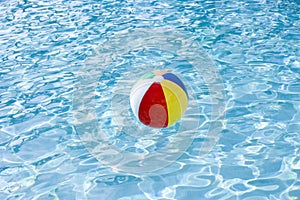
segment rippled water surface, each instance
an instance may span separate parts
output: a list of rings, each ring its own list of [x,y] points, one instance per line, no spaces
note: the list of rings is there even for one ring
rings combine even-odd
[[[300,4],[298,0],[192,1],[91,1],[30,1],[0,0],[0,199],[123,199],[269,199],[300,199],[300,47]],[[199,99],[199,121],[198,134],[182,156],[175,162],[158,174],[138,174],[118,171],[98,161],[82,142],[73,120],[73,95],[77,92],[78,75],[88,59],[95,55],[95,51],[116,35],[125,35],[140,30],[155,30],[152,28],[173,30],[200,44],[215,63],[218,74],[223,81],[226,107],[225,125],[218,141],[211,151],[204,155],[199,155],[199,145],[203,141],[210,119],[211,107],[214,103],[210,98],[203,79],[196,74],[187,72],[191,66],[183,61],[175,66],[169,62],[177,56],[167,51],[136,49],[116,60],[112,66],[104,66],[104,73],[100,75],[95,100],[99,103],[95,108],[100,124],[104,122],[103,110],[110,100],[105,87],[118,84],[114,80],[122,80],[122,74],[128,74],[131,66],[143,65],[151,60],[161,68],[176,69],[194,92],[192,98]],[[140,143],[139,149],[150,151],[164,147],[165,142],[163,138],[155,148],[147,143]],[[112,145],[126,146],[135,140],[128,136],[124,142],[116,130],[114,136],[119,138]],[[105,54],[113,57],[117,48],[112,48],[104,52],[98,51],[98,58]],[[162,133],[171,135],[175,132]]]

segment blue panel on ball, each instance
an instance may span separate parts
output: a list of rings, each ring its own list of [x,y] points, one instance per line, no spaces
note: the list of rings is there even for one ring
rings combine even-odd
[[[175,75],[171,73],[165,73],[167,74],[163,74],[163,76],[164,78],[173,82],[180,86],[185,92],[188,97],[188,95],[187,91],[182,81]]]

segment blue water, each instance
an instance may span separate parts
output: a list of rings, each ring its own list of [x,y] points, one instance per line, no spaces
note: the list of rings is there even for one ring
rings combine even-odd
[[[300,198],[300,67],[300,4],[298,0],[192,1],[67,1],[30,1],[0,0],[0,199],[123,199],[271,199],[296,199]],[[116,35],[133,32],[138,29],[166,28],[172,28],[181,34],[201,45],[214,62],[223,82],[226,97],[225,124],[218,141],[210,152],[204,155],[198,154],[203,136],[195,137],[192,144],[180,158],[170,167],[166,167],[164,173],[139,175],[115,170],[97,160],[81,141],[79,131],[74,124],[73,107],[73,94],[77,91],[78,75],[86,61],[103,42]],[[199,85],[202,105],[200,105],[201,115],[199,133],[205,132],[208,127],[204,125],[209,123],[210,103],[205,100],[208,95],[203,86]],[[113,85],[117,82],[109,82],[116,79],[126,72],[127,59],[132,59],[124,56],[116,67],[107,66],[106,77],[109,84]],[[166,65],[170,56],[158,51],[151,54],[141,54],[139,49],[134,56],[137,63],[149,55]],[[198,75],[190,74],[191,80],[196,79]],[[186,79],[191,88],[198,88]],[[101,115],[101,105],[97,105],[98,111]],[[99,80],[99,90],[103,89]],[[111,56],[115,49],[111,47]]]

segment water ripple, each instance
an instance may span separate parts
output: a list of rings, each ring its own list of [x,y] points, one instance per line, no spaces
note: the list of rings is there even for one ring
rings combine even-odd
[[[0,199],[176,199],[296,199],[300,197],[299,185],[300,151],[299,129],[300,111],[299,99],[300,61],[299,57],[300,23],[299,15],[300,5],[297,0],[286,0],[278,1],[264,0],[172,1],[168,0],[158,1],[119,1],[105,0],[100,2],[83,0],[70,2],[58,0],[54,2],[32,0],[16,1],[1,0],[0,7],[0,179]],[[195,93],[201,100],[201,127],[191,146],[171,168],[159,176],[135,176],[114,172],[98,163],[87,151],[80,141],[72,124],[71,108],[74,86],[77,81],[75,74],[92,53],[91,49],[101,44],[108,36],[129,33],[138,28],[150,28],[169,26],[189,35],[200,43],[206,51],[212,55],[223,79],[227,96],[227,123],[219,141],[212,152],[205,157],[199,158],[200,146],[205,138],[209,111],[205,109],[209,103],[207,88],[203,87]],[[131,55],[136,57],[139,50],[123,57],[116,69],[122,69]],[[175,68],[184,69],[181,73],[190,73],[190,80],[199,78],[194,74],[189,72],[190,68],[183,63]],[[106,73],[108,82],[111,76],[118,77],[118,71]],[[144,141],[141,145],[147,146],[151,152],[151,141]],[[162,60],[173,59],[175,55],[165,54]],[[100,83],[98,89],[104,90],[105,84]],[[160,62],[162,66],[169,63]]]

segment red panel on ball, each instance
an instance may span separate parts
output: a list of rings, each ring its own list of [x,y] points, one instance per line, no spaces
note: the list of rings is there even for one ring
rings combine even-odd
[[[167,106],[165,98],[162,87],[161,87],[160,83],[154,82],[149,88],[143,97],[140,104],[139,111],[138,115],[141,122],[146,125],[156,128],[162,128],[167,127],[168,123],[168,115]]]

